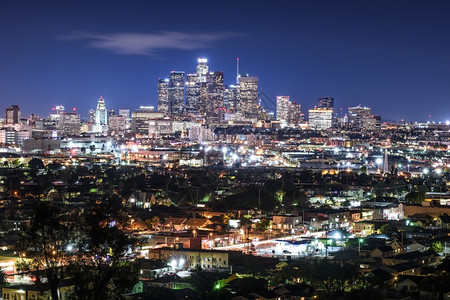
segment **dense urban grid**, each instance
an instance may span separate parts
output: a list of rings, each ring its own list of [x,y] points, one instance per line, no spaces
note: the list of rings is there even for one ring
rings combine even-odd
[[[126,107],[115,109],[108,108],[107,96],[100,98],[85,120],[75,108],[68,112],[63,105],[52,108],[49,117],[21,116],[21,107],[14,104],[7,108],[0,129],[0,262],[3,299],[359,299],[445,299],[450,296],[450,250],[447,246],[450,232],[450,124],[432,122],[384,121],[369,108],[357,105],[346,110],[336,109],[334,97],[318,97],[316,107],[302,114],[301,105],[284,94],[273,99],[258,87],[258,78],[239,69],[239,58],[233,84],[225,85],[223,72],[210,70],[207,59],[198,58],[195,72],[174,71],[154,83],[158,88],[157,108],[144,105],[135,110]]]

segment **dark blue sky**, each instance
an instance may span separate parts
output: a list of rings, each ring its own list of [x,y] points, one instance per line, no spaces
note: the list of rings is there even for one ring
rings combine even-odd
[[[315,105],[318,96],[333,96],[337,109],[360,104],[372,107],[372,111],[386,119],[427,120],[430,113],[434,121],[447,121],[450,117],[450,2],[446,1],[260,1],[137,1],[37,1],[5,0],[0,2],[0,108],[2,117],[6,106],[20,104],[24,114],[35,112],[45,117],[53,106],[61,104],[69,108],[75,107],[85,116],[88,109],[94,107],[100,95],[104,96],[108,108],[136,108],[140,105],[156,105],[158,77],[167,77],[171,70],[195,71],[196,57],[208,57],[211,70],[224,70],[226,84],[235,81],[235,59],[240,56],[242,69],[259,78],[261,87],[271,95],[290,95],[292,99],[302,104],[304,112]]]

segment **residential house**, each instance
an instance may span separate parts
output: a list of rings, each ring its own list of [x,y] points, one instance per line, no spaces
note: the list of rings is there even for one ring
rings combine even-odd
[[[185,223],[187,220],[187,218],[183,217],[170,217],[165,220],[164,225],[165,230],[172,231],[181,231],[186,229]]]
[[[289,285],[285,285],[281,287],[274,289],[274,292],[282,296],[282,299],[297,300],[304,300],[315,299],[314,297],[315,289],[309,285],[305,283],[301,283],[299,284]]]
[[[420,281],[424,278],[420,276],[400,275],[397,279],[395,283],[395,288],[399,291],[403,291],[409,293],[413,293],[418,291],[418,288]]]
[[[436,226],[437,226],[443,229],[450,229],[450,216],[446,213],[444,213],[437,218],[436,222]]]

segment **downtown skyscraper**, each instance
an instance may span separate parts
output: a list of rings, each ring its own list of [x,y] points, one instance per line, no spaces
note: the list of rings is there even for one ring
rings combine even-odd
[[[223,79],[225,74],[221,71],[216,71],[208,73],[208,96],[207,113],[207,117],[211,118],[212,117],[216,117],[219,108],[223,107],[224,87]]]
[[[6,122],[8,124],[17,124],[20,122],[20,118],[21,114],[20,107],[19,105],[13,105],[9,107],[7,107],[5,112]]]
[[[157,107],[158,111],[168,114],[169,112],[169,79],[160,79],[162,78],[158,79],[158,100]]]
[[[288,121],[289,117],[290,100],[290,96],[276,96],[276,119],[280,121]]]
[[[189,114],[196,114],[199,112],[200,108],[200,88],[199,75],[195,73],[191,74],[187,74],[186,77],[186,113]]]
[[[207,77],[209,72],[209,68],[207,64],[207,59],[205,58],[198,58],[197,60],[198,64],[196,70],[196,72],[199,78],[199,82],[202,83],[206,82],[207,81]]]
[[[334,109],[334,98],[332,97],[319,97],[318,100],[318,104],[317,108],[323,108],[330,109]]]
[[[209,61],[205,58],[197,58],[196,73],[191,73],[187,74],[183,71],[172,71],[167,79],[158,79],[158,111],[170,117],[194,116],[203,118],[208,122],[214,122],[219,120],[219,109],[222,115],[226,112],[231,113],[239,113],[242,117],[247,118],[255,119],[259,116],[258,95],[258,77],[251,77],[245,72],[238,71],[239,76],[237,76],[238,84],[226,86],[224,84],[224,73],[221,71],[211,71],[207,63]]]
[[[185,90],[185,72],[181,71],[172,71],[169,76],[168,95],[168,114],[171,116],[179,116],[184,115],[185,107],[184,108]]]
[[[258,113],[258,77],[254,77],[248,76],[250,77],[240,77],[239,83],[240,91],[240,97],[237,108],[239,112],[243,114],[247,118],[257,119]]]

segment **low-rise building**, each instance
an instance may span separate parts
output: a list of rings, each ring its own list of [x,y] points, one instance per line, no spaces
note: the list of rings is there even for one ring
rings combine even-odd
[[[197,249],[198,250],[179,248],[181,249],[169,248],[162,248],[158,249],[150,249],[148,258],[168,261],[171,265],[175,265],[178,269],[199,267],[204,268],[210,268],[214,269],[227,268],[230,266],[230,260],[237,256],[241,256],[241,252],[231,251],[203,250]]]

